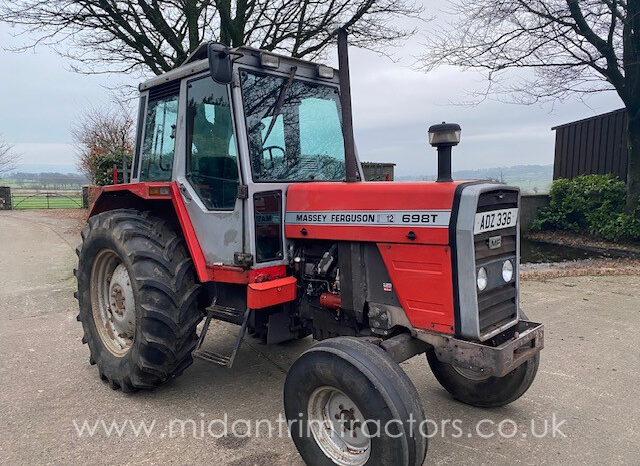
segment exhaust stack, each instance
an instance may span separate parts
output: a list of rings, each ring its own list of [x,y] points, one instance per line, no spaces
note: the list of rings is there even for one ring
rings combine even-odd
[[[346,182],[354,182],[358,181],[358,175],[353,128],[350,87],[350,80],[348,50],[347,38],[348,34],[345,28],[339,28],[337,32],[340,90],[340,98],[342,118],[342,125],[345,155]]]
[[[433,146],[437,148],[438,158],[438,175],[437,182],[452,182],[451,158],[452,148],[460,142],[461,128],[458,124],[441,122],[441,124],[432,125],[428,130],[429,143]]]

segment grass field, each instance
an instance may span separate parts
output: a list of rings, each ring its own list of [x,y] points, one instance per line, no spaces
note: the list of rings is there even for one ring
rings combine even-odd
[[[43,194],[12,194],[12,207],[14,210],[29,209],[54,209],[77,208],[82,208],[82,198],[81,194],[71,193],[67,195],[57,194]]]

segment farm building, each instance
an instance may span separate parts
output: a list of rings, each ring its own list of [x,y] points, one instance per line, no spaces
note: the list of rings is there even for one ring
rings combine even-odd
[[[365,178],[365,180],[370,181],[394,181],[394,171],[395,163],[387,163],[365,162],[361,162],[361,163]]]
[[[626,109],[622,108],[611,112],[553,127],[555,131],[555,150],[553,179],[564,178],[570,179],[576,176],[586,174],[613,174],[626,182],[627,174],[628,153],[626,139]]]

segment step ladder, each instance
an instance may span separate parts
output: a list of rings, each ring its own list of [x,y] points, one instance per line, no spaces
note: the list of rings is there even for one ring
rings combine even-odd
[[[212,363],[231,368],[246,332],[248,322],[250,314],[250,309],[246,309],[243,313],[237,309],[224,306],[217,305],[215,298],[213,302],[206,310],[206,319],[196,347],[192,354],[195,357]],[[240,329],[236,338],[235,344],[230,355],[226,355],[202,349],[202,346],[210,324],[213,318],[234,323],[240,323]]]

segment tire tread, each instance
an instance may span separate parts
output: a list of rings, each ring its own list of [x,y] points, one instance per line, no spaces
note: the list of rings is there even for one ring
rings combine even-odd
[[[78,297],[80,311],[79,320],[83,322],[84,337],[89,343],[91,358],[98,366],[101,377],[107,381],[112,388],[130,392],[139,389],[151,389],[182,373],[193,361],[191,354],[197,342],[196,328],[203,316],[198,307],[197,297],[200,289],[186,244],[178,229],[165,220],[155,217],[150,213],[126,208],[102,213],[90,218],[81,235],[84,242],[76,249],[79,258]],[[93,319],[90,301],[90,274],[92,257],[86,257],[85,251],[92,238],[100,234],[110,236],[124,253],[133,271],[131,278],[137,291],[137,312],[141,313],[138,324],[143,327],[136,330],[137,358],[131,358],[130,364],[123,364],[121,371],[107,370],[108,365],[104,359],[112,356],[105,350],[94,351],[101,346],[99,336],[93,334],[89,319]],[[133,349],[125,357],[133,355]]]

